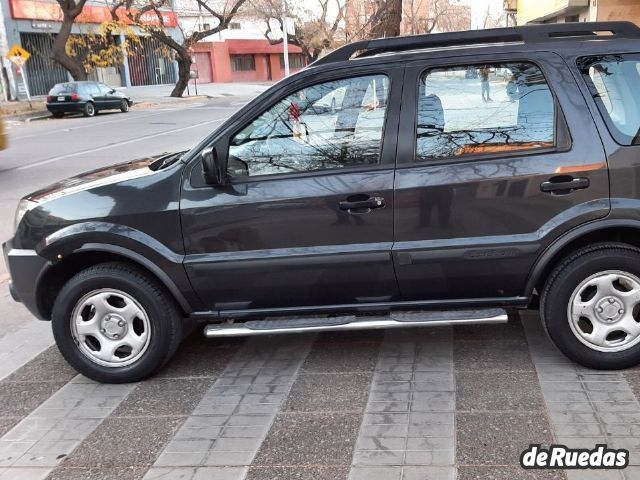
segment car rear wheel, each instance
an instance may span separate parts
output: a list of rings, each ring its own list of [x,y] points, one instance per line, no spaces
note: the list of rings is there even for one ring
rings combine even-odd
[[[640,363],[640,250],[630,245],[613,243],[603,243],[584,248],[567,257],[552,273],[543,291],[540,310],[549,336],[562,352],[575,361],[587,367],[599,369],[618,369],[631,367]]]
[[[52,115],[52,117],[58,119],[63,117],[64,115],[64,113],[62,112],[53,112]]]
[[[123,263],[107,263],[91,267],[75,275],[61,290],[55,302],[52,314],[52,324],[55,340],[64,358],[80,373],[94,380],[107,383],[118,383],[139,381],[157,372],[173,355],[181,339],[182,318],[173,300],[158,283],[141,270]]]
[[[121,112],[125,113],[129,111],[130,105],[129,107],[129,102],[125,99],[124,98],[121,102],[121,104],[120,108]]]
[[[83,112],[84,116],[89,117],[93,117],[96,113],[95,105],[91,102],[87,102],[83,108]]]

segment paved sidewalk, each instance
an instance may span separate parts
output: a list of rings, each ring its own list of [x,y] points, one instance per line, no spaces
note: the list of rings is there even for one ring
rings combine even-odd
[[[126,93],[137,103],[147,102],[152,103],[179,103],[197,97],[204,97],[217,98],[237,96],[255,96],[267,89],[273,84],[264,82],[262,83],[219,83],[197,84],[197,96],[195,85],[189,84],[189,94],[186,89],[182,98],[169,97],[174,85],[123,87],[117,89]]]
[[[536,313],[513,316],[507,325],[442,327],[399,330],[271,336],[242,339],[206,339],[197,333],[188,339],[171,362],[158,376],[134,385],[99,386],[75,375],[52,346],[0,382],[0,480],[117,480],[192,480],[208,478],[231,480],[628,480],[640,478],[640,368],[617,372],[598,372],[577,366],[560,354],[542,332]],[[520,454],[532,443],[559,443],[590,448],[601,442],[631,451],[630,466],[624,470],[523,470],[519,465]]]

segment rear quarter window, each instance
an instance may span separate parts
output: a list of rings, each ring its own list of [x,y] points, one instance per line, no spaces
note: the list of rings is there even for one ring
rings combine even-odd
[[[589,57],[583,57],[578,62],[579,68],[593,98],[611,134],[618,143],[627,146],[640,144],[640,54],[633,54],[629,55],[612,55]]]

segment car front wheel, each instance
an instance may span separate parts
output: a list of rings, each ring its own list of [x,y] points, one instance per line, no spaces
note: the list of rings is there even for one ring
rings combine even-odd
[[[125,99],[124,98],[121,102],[121,104],[120,108],[121,112],[125,113],[129,111],[130,105],[129,107],[129,102]]]
[[[173,355],[181,339],[181,316],[173,301],[161,286],[144,272],[130,265],[119,263],[107,263],[88,268],[74,276],[61,290],[54,304],[52,315],[52,324],[55,340],[63,356],[80,373],[94,380],[106,383],[118,383],[139,381],[157,372]]]
[[[613,243],[605,243],[586,247],[572,254],[553,270],[543,291],[540,310],[549,336],[562,352],[575,361],[587,367],[599,369],[618,369],[631,367],[640,363],[640,250],[630,245]]]

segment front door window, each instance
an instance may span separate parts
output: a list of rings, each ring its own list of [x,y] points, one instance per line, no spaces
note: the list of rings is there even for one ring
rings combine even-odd
[[[381,75],[373,75],[326,82],[304,88],[284,98],[257,118],[232,138],[229,151],[230,174],[254,176],[294,173],[378,164],[381,155],[383,129],[389,91],[388,77]]]

